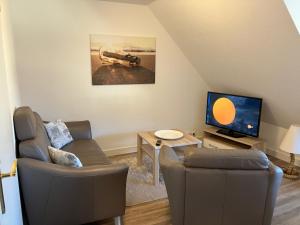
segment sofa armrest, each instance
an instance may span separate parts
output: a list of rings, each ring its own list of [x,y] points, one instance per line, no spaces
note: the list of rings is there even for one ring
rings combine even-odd
[[[92,222],[106,218],[123,215],[125,211],[126,187],[126,182],[128,170],[128,166],[124,164],[114,164],[102,166],[90,166],[79,168],[71,168],[27,158],[18,160],[18,167],[21,188],[24,199],[27,214],[31,225],[50,224],[75,224]]]
[[[88,121],[75,121],[71,122],[65,122],[65,123],[69,130],[73,138],[73,139],[77,140],[82,139],[92,139],[92,135],[90,122]]]

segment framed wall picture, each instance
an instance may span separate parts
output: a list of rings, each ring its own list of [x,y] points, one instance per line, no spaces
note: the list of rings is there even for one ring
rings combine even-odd
[[[155,84],[155,73],[156,51],[156,39],[151,37],[134,37],[126,36],[104,35],[90,35],[90,49],[92,72],[92,85],[108,85],[131,84]]]

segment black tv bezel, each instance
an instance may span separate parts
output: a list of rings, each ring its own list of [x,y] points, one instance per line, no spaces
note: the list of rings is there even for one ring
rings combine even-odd
[[[207,101],[206,110],[205,121],[206,125],[208,125],[216,127],[223,129],[225,129],[241,134],[252,137],[258,138],[260,133],[261,114],[262,110],[262,104],[263,100],[262,98],[247,96],[231,94],[226,93],[216,92],[208,91],[207,96]],[[223,126],[220,126],[213,124],[208,123],[207,119],[208,109],[208,100],[209,94],[216,94],[228,96],[240,97],[253,99],[258,100],[260,101],[260,105],[259,114],[258,120],[257,135],[253,135],[241,132],[233,129],[229,129]]]

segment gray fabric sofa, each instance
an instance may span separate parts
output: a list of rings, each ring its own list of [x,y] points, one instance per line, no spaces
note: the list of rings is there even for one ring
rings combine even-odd
[[[92,138],[91,129],[89,121],[73,122],[66,122],[74,141],[63,148],[63,150],[76,154],[83,164],[83,168],[74,168],[58,165],[52,163],[48,153],[49,140],[41,118],[28,107],[21,107],[15,110],[14,117],[14,124],[17,138],[18,166],[18,170],[20,182],[20,187],[29,223],[29,225],[78,225],[114,217],[116,224],[121,224],[121,217],[125,212],[126,184],[128,169],[128,165],[118,164],[112,164]]]
[[[282,170],[271,163],[263,152],[251,150],[216,150],[191,148],[185,151],[185,157],[183,161],[179,160],[172,148],[164,146],[160,153],[160,165],[166,185],[171,209],[172,221],[172,225],[271,225],[272,217],[276,199],[282,178]]]

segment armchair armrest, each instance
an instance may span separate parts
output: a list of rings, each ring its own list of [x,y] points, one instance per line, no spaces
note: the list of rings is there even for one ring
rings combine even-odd
[[[275,165],[271,162],[269,162],[269,185],[266,202],[265,211],[266,209],[264,218],[263,225],[271,225],[272,222],[273,212],[276,202],[277,195],[279,191],[280,187],[282,181],[283,173],[282,169]]]
[[[160,165],[166,185],[170,206],[171,207],[172,223],[174,225],[180,225],[184,224],[184,219],[185,197],[185,178],[186,180],[185,172],[185,168],[183,164],[179,159],[175,152],[172,148],[167,146],[163,146],[160,152],[159,159]]]
[[[71,168],[27,158],[18,160],[18,166],[21,188],[28,217],[30,224],[34,225],[47,224],[76,224],[92,222],[106,218],[120,216],[124,214],[125,210],[126,183],[128,166],[124,164],[98,165],[79,168]]]
[[[84,139],[92,139],[91,126],[89,121],[75,121],[71,122],[65,122],[65,123],[69,130],[72,136],[75,140]]]

